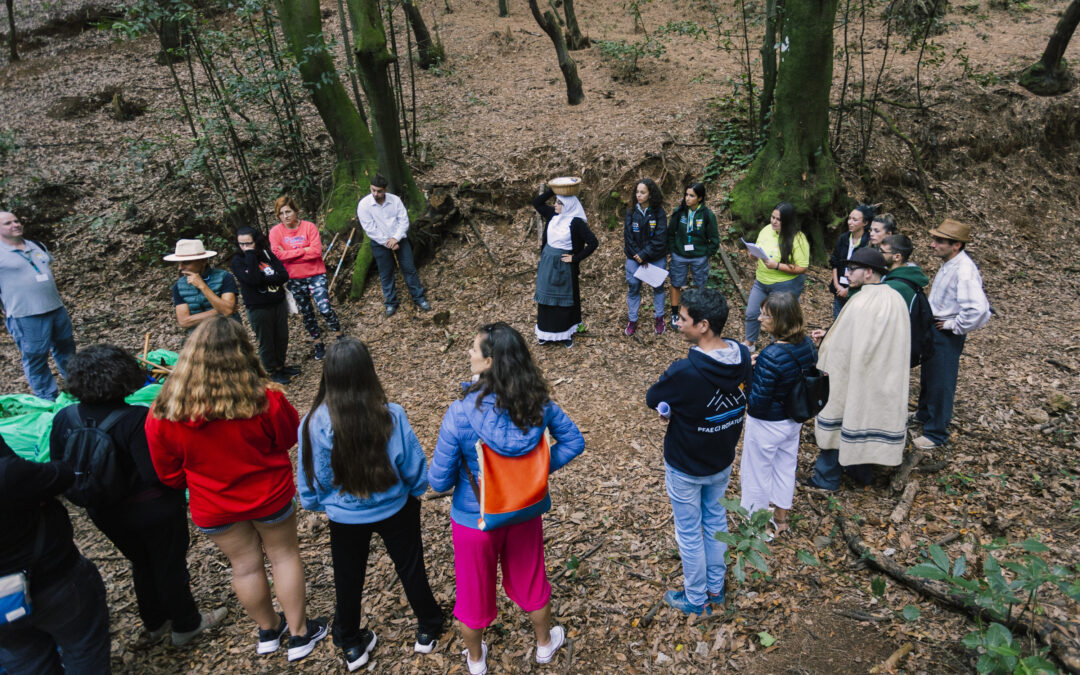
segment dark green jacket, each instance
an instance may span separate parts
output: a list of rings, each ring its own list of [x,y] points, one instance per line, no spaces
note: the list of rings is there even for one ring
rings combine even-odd
[[[912,302],[916,291],[902,279],[912,282],[921,288],[925,288],[929,282],[928,278],[917,265],[905,265],[889,271],[883,279],[884,283],[898,291],[901,295],[910,312]]]
[[[694,214],[693,223],[687,224],[688,210],[685,206],[679,206],[672,215],[669,221],[668,232],[668,250],[685,258],[711,257],[718,251],[720,240],[716,217],[708,207],[702,205]],[[686,250],[687,243],[694,246],[694,250]]]

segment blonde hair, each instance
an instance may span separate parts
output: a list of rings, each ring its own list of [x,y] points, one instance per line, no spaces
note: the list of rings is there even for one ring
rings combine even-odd
[[[283,207],[288,206],[299,216],[299,210],[295,202],[292,197],[285,195],[287,196],[282,196],[276,199],[274,203],[274,209],[275,217],[280,217],[280,212]]]
[[[267,409],[267,388],[282,390],[271,383],[241,323],[219,315],[203,322],[187,340],[172,374],[168,378],[154,401],[151,413],[156,418],[179,422],[194,420],[245,419],[255,417]]]

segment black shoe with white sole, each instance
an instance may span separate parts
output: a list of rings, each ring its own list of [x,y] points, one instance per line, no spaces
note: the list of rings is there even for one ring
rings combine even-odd
[[[348,671],[352,672],[364,666],[368,662],[370,653],[377,643],[377,639],[374,633],[370,630],[365,629],[361,631],[361,637],[358,645],[343,649]]]
[[[265,630],[259,629],[259,640],[257,650],[257,654],[267,654],[275,652],[279,648],[281,639],[288,630],[288,625],[283,613],[279,612],[279,626],[275,629]]]
[[[415,653],[429,654],[433,652],[437,645],[438,639],[438,634],[425,632],[423,629],[418,629],[414,646]]]
[[[293,635],[289,638],[288,647],[288,661],[292,662],[304,658],[312,652],[318,642],[327,636],[328,632],[327,627],[328,623],[327,619],[307,619],[307,630],[304,636]]]

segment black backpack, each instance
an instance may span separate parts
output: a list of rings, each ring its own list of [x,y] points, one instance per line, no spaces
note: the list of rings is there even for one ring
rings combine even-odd
[[[54,453],[52,459],[69,465],[75,471],[75,481],[64,494],[74,504],[85,507],[98,507],[118,502],[130,494],[135,486],[137,478],[130,455],[121,455],[108,431],[123,417],[126,409],[116,410],[108,414],[99,425],[92,419],[84,419],[79,413],[77,405],[70,405],[56,414],[73,417],[73,422],[64,439],[64,443],[58,456]]]
[[[794,382],[788,396],[784,402],[784,413],[791,419],[799,423],[804,422],[816,416],[825,406],[829,397],[829,384],[828,375],[820,371],[814,366],[804,369],[800,368],[797,356],[790,344],[784,343],[796,366],[799,370],[799,376]]]
[[[911,337],[910,367],[914,367],[925,363],[934,353],[933,335],[936,328],[935,320],[928,300],[922,288],[912,281],[901,277],[896,278],[910,286],[915,292],[909,310],[910,319]]]

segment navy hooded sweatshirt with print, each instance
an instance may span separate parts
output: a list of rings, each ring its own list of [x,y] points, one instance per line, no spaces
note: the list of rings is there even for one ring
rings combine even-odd
[[[671,414],[664,442],[664,461],[680,472],[693,476],[709,476],[724,470],[733,462],[737,443],[741,434],[746,407],[746,384],[752,373],[748,348],[736,341],[726,338],[730,346],[739,348],[707,353],[697,347],[691,348],[687,358],[674,362],[646,394],[647,406],[654,409],[663,401],[670,406]]]

